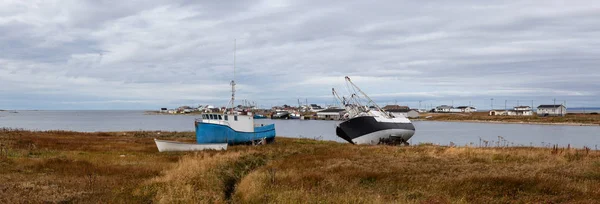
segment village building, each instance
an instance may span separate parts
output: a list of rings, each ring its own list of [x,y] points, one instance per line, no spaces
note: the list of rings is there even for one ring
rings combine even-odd
[[[516,106],[518,107],[514,107],[514,111],[515,115],[520,116],[532,116],[533,114],[533,112],[532,107],[528,106]]]
[[[561,104],[559,105],[541,105],[537,107],[537,115],[540,116],[563,116],[567,114],[567,108]]]
[[[408,106],[392,105],[387,105],[381,109],[385,110],[384,111],[388,112],[395,117],[398,117],[403,116],[409,118],[417,118],[420,116],[419,115],[418,111],[414,110],[411,110]],[[371,110],[374,110],[375,107],[372,107]]]
[[[440,105],[442,106],[438,106],[435,108],[435,112],[448,113],[450,113],[453,108],[454,110],[454,107],[452,106],[444,105]]]
[[[408,106],[392,105],[386,105],[386,106],[381,109],[383,109],[387,111],[396,110],[409,110],[409,107]]]
[[[519,106],[515,107],[511,110],[490,110],[489,113],[490,116],[532,116],[533,114],[533,112],[529,106]]]
[[[461,107],[456,107],[445,105],[440,105],[442,106],[437,106],[434,110],[434,112],[443,113],[460,113],[468,111],[472,111],[473,112],[477,110],[473,107],[464,106],[460,106],[464,108],[464,109],[459,108]]]
[[[459,106],[455,109],[459,109],[460,112],[467,113],[475,112],[478,110],[474,107],[470,106]]]
[[[494,116],[507,115],[507,110],[490,110],[489,113],[490,116]]]
[[[340,120],[342,119],[344,114],[345,114],[345,109],[333,108],[329,108],[331,109],[325,109],[318,112],[317,113],[317,117],[318,119],[335,120]]]
[[[419,117],[419,113],[417,110],[411,109],[397,109],[395,110],[385,110],[388,112],[393,116],[395,117],[399,117],[403,116],[407,118],[417,118]]]

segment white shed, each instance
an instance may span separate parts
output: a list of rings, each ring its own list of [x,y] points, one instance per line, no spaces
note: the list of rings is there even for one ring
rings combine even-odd
[[[330,108],[331,109],[320,110],[322,111],[317,112],[317,118],[322,119],[336,120],[340,120],[344,114],[345,113],[345,109]]]
[[[559,105],[541,105],[537,107],[537,115],[540,116],[563,116],[567,114],[567,108],[561,104]]]

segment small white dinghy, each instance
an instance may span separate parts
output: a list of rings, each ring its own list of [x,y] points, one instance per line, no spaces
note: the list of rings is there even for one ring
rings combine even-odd
[[[202,144],[185,143],[179,142],[162,140],[154,139],[154,140],[159,151],[160,152],[182,151],[190,151],[211,150],[226,150],[228,145],[227,143]]]

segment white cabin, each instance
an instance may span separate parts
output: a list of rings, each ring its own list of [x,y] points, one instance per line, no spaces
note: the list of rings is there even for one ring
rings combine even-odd
[[[254,132],[254,120],[251,114],[247,115],[227,114],[202,114],[200,118],[196,119],[204,123],[216,124],[228,126],[234,130],[240,132]]]

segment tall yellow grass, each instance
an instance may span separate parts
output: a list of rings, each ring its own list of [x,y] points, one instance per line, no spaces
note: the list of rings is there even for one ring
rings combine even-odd
[[[423,145],[403,147],[395,146],[362,146],[304,139],[278,138],[274,144],[262,146],[230,146],[227,151],[212,151],[185,153],[158,153],[151,137],[166,137],[182,141],[193,141],[193,133],[122,132],[113,133],[39,132],[13,130],[2,130],[0,134],[0,144],[4,145],[0,158],[0,203],[38,202],[169,203],[452,203],[592,203],[600,201],[600,151],[562,147],[546,148],[520,147],[447,147],[431,145]]]

